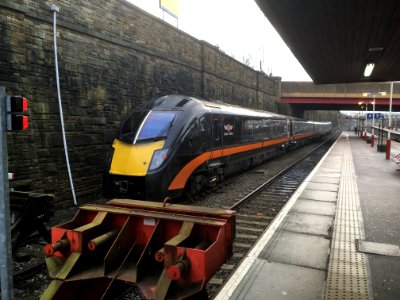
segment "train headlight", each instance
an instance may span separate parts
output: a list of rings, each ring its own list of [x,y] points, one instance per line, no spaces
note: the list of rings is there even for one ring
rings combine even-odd
[[[149,168],[149,170],[153,170],[156,169],[161,166],[168,156],[168,153],[169,149],[160,149],[162,150],[158,150],[154,151],[154,152]]]

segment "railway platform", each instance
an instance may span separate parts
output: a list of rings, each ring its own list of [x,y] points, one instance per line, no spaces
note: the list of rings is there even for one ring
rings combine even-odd
[[[385,160],[385,154],[379,152],[352,133],[348,132],[342,135],[290,199],[282,210],[215,298],[219,300],[226,299],[400,299],[400,174],[394,161]],[[400,153],[400,144],[393,142],[392,151]]]

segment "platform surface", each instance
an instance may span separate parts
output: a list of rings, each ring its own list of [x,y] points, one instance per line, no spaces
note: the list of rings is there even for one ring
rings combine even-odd
[[[400,257],[395,254],[400,253],[400,174],[394,161],[385,160],[385,154],[378,152],[352,133],[343,134],[329,152],[291,198],[287,204],[218,295],[215,299],[400,299]],[[400,145],[392,141],[392,153],[400,153]]]

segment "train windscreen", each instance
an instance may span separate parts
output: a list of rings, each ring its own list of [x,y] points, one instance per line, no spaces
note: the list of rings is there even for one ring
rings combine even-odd
[[[129,116],[123,123],[120,130],[119,134],[118,139],[126,143],[133,143],[141,124],[143,123],[143,121],[149,113],[149,111],[136,111],[129,115]]]
[[[145,119],[143,123],[140,128],[135,140],[133,143],[146,141],[151,140],[151,141],[166,138],[168,134],[176,115],[176,112],[170,111],[151,111]]]

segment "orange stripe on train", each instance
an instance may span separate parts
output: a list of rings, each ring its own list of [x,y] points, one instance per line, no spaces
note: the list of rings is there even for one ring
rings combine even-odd
[[[208,160],[231,155],[245,152],[274,145],[283,143],[289,141],[289,138],[282,138],[256,143],[246,145],[238,146],[216,150],[204,153],[194,159],[184,166],[182,169],[175,177],[168,188],[170,190],[183,189],[185,186],[188,179],[195,170],[202,164]]]

